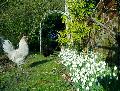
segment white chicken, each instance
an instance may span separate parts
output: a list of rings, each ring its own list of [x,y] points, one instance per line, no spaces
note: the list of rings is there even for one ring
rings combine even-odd
[[[29,51],[28,45],[27,42],[27,37],[25,36],[23,36],[20,41],[19,44],[19,48],[18,49],[14,49],[14,48],[12,44],[9,40],[4,40],[3,45],[3,49],[4,51],[7,55],[10,60],[17,64],[17,66],[21,68],[21,64],[25,63],[24,62],[25,57],[28,55]]]

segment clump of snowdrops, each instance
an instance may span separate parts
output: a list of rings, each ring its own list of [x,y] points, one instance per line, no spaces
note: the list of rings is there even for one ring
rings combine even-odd
[[[71,81],[74,83],[77,90],[78,91],[80,90],[81,91],[80,89],[82,89],[86,91],[87,90],[91,90],[94,83],[95,83],[99,84],[98,79],[98,77],[102,79],[107,75],[113,76],[117,78],[115,79],[118,79],[116,71],[117,69],[116,65],[114,68],[114,71],[111,71],[111,70],[107,65],[105,62],[105,61],[100,60],[100,55],[97,53],[93,53],[95,52],[90,51],[86,54],[83,52],[82,52],[78,54],[78,52],[76,50],[67,48],[63,48],[60,53],[59,56],[61,59],[61,63],[66,66],[69,70],[69,74],[71,78]]]

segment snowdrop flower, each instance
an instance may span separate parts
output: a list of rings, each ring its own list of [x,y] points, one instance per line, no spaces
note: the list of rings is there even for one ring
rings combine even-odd
[[[94,79],[94,78],[92,78],[91,80],[93,83]]]
[[[83,82],[84,85],[86,82],[87,81],[83,79],[82,83]]]
[[[99,81],[97,85],[100,86],[100,85]]]
[[[88,62],[86,65],[89,69],[90,65]]]
[[[85,75],[84,79],[87,80],[87,77]]]
[[[118,80],[118,77],[116,77],[116,80]]]
[[[98,79],[95,79],[95,82],[98,83]]]
[[[77,78],[73,78],[73,82],[78,82],[78,79]]]
[[[106,75],[107,74],[102,75],[105,77]]]
[[[69,64],[66,63],[63,65],[67,66]]]
[[[79,54],[78,55],[76,50],[68,49],[70,48],[65,49],[65,47],[63,51],[62,49],[59,55],[60,58],[62,59],[61,62],[62,63],[67,67],[68,65],[70,68],[70,74],[71,78],[74,83],[78,83],[80,81],[82,84],[82,88],[88,90],[90,90],[89,86],[92,86],[92,83],[95,81],[97,81],[97,77],[101,76],[101,79],[103,79],[103,75],[105,77],[106,72],[107,74],[111,72],[107,67],[106,69],[106,63],[103,61],[97,62],[98,54],[96,53],[90,52],[87,54],[82,53],[82,52]],[[114,69],[115,70],[117,70],[115,66]],[[116,74],[114,73],[113,75],[115,76]],[[94,79],[93,77],[94,74]],[[86,86],[88,87],[85,87]]]
[[[104,70],[100,70],[101,75],[103,71]]]
[[[113,76],[116,76],[115,72],[114,74],[113,72]]]
[[[99,57],[96,55],[93,57],[96,59]]]
[[[78,87],[76,91],[79,91],[79,89]]]
[[[89,87],[87,85],[86,90],[89,90]]]
[[[82,86],[83,90],[85,88],[83,84]]]
[[[80,70],[78,69],[76,69],[76,73],[79,74]]]
[[[78,74],[76,77],[79,81],[80,77]]]
[[[79,63],[80,68],[82,65],[82,63]]]
[[[112,77],[109,78],[112,79]]]
[[[72,65],[73,68],[77,68],[77,65],[75,64]]]
[[[91,83],[90,81],[89,86],[92,86],[92,82]]]
[[[103,79],[102,75],[100,78],[101,79]]]
[[[117,68],[118,67],[114,66],[114,70],[117,70]]]

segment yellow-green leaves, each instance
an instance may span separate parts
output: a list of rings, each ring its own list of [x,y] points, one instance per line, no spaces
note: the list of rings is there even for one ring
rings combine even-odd
[[[64,43],[68,44],[68,42],[74,42],[70,44],[74,44],[75,42],[75,45],[77,41],[78,42],[80,43],[81,39],[85,37],[89,34],[89,32],[93,30],[93,29],[87,26],[87,19],[88,15],[92,14],[92,10],[94,6],[95,5],[91,2],[90,4],[86,3],[88,2],[84,0],[66,0],[66,3],[69,13],[68,17],[66,16],[61,17],[63,18],[63,22],[67,23],[66,24],[66,30],[65,30],[61,32],[60,33],[59,40],[61,40],[61,42],[59,43],[63,44],[61,43],[66,44]],[[70,37],[67,36],[70,35]],[[71,18],[68,18],[69,17]]]

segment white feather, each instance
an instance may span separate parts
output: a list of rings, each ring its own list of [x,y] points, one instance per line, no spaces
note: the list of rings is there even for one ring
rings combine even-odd
[[[8,58],[17,64],[18,66],[24,63],[24,60],[27,55],[28,55],[29,49],[27,43],[25,39],[25,36],[23,36],[20,41],[19,44],[19,48],[18,49],[14,49],[14,48],[12,44],[9,40],[4,40],[3,45],[3,49],[6,54],[7,54]]]

